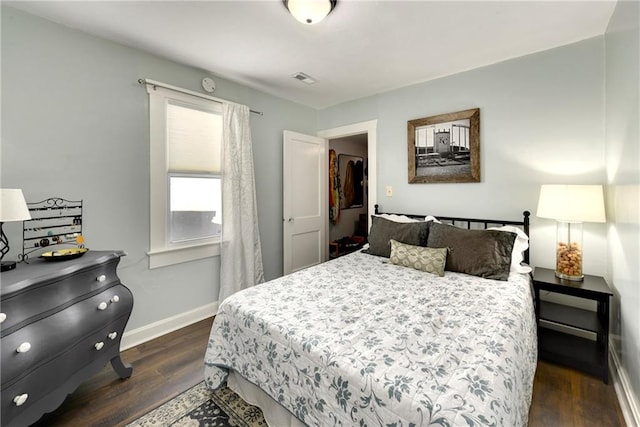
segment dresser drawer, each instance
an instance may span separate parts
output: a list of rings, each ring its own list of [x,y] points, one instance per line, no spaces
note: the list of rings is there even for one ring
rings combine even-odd
[[[1,311],[6,317],[0,325],[0,336],[4,336],[30,323],[49,315],[54,311],[76,302],[90,295],[120,282],[116,272],[116,267],[119,261],[119,257],[113,257],[102,263],[64,275],[60,275],[33,285],[25,287],[10,295],[4,295],[2,299]],[[64,262],[59,262],[60,267],[64,268]],[[3,282],[6,277],[3,272]],[[22,264],[17,268],[23,268]]]
[[[69,306],[63,310],[28,325],[12,333],[2,337],[1,356],[2,366],[1,375],[2,387],[12,384],[36,370],[42,365],[68,351],[78,343],[110,323],[124,315],[128,317],[133,305],[133,298],[131,293],[124,285],[118,284],[98,294]],[[118,329],[116,337],[118,341],[123,331]]]
[[[122,330],[124,329],[130,314],[126,313],[104,325],[98,330],[68,347],[57,357],[49,359],[12,384],[2,384],[0,415],[1,414],[1,426],[24,426],[35,422],[42,413],[52,411],[84,380],[100,371],[104,365],[114,357],[118,356]],[[118,330],[118,336],[113,339],[109,339],[109,334]],[[20,405],[16,404],[15,398],[19,400],[22,395],[24,402]],[[94,345],[100,342],[104,344],[99,350]],[[53,393],[59,390],[63,393]],[[3,362],[3,372],[5,367]]]

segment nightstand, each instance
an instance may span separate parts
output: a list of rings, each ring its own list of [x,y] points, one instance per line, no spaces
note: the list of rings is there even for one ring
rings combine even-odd
[[[538,326],[538,338],[539,358],[561,364],[601,377],[604,383],[608,383],[608,366],[609,306],[610,296],[613,295],[605,280],[600,276],[585,275],[583,281],[573,281],[563,280],[555,277],[555,270],[537,267],[534,272],[533,281],[536,305],[535,309]],[[546,291],[591,300],[597,302],[597,311],[591,311],[551,302],[540,300],[540,291]],[[597,336],[595,341],[555,330],[548,327],[541,320],[553,324],[567,326],[582,331],[592,332]]]

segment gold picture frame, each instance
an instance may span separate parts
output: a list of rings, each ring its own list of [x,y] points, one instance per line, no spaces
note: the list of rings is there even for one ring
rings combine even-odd
[[[422,118],[408,121],[408,183],[453,183],[480,182],[480,108],[472,109]]]

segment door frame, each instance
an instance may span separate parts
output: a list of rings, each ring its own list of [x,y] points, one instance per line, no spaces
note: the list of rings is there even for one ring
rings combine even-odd
[[[360,134],[367,134],[368,182],[368,212],[367,216],[368,228],[371,224],[371,215],[375,213],[375,206],[377,202],[377,158],[376,154],[377,140],[377,120],[371,120],[319,131],[318,130],[317,136],[327,139],[332,139],[345,137]],[[329,246],[329,220],[325,221],[325,248]],[[325,206],[323,208],[327,213],[329,208],[327,195],[324,202]],[[325,169],[323,179],[328,183],[328,168]]]

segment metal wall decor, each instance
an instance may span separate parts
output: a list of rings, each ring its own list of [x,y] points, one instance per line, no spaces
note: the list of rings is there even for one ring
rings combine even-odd
[[[480,112],[479,108],[417,119],[408,121],[408,183],[447,183],[480,182]]]
[[[72,245],[78,247],[84,247],[84,240],[82,232],[83,201],[72,201],[56,197],[52,197],[39,202],[27,203],[32,219],[23,221],[23,249],[22,254],[18,256],[19,261],[28,262],[30,254],[45,250],[52,250],[51,246],[66,245]]]

